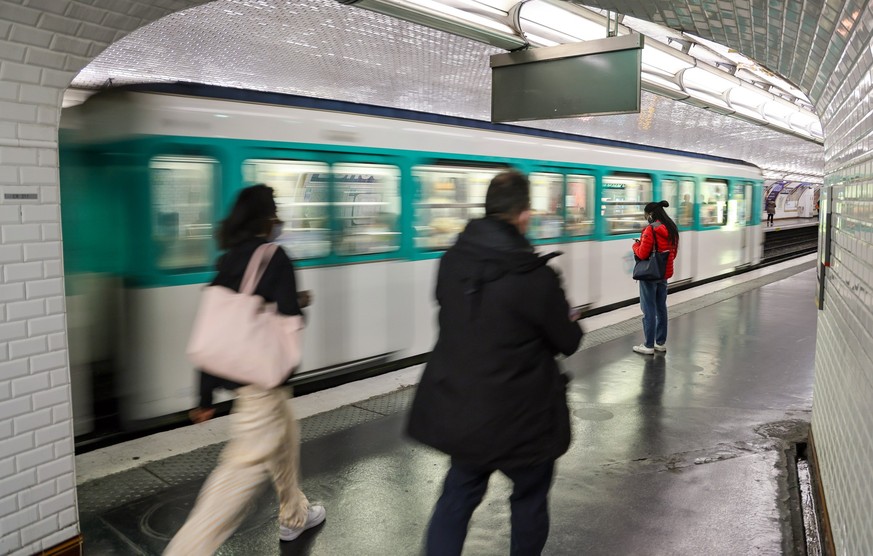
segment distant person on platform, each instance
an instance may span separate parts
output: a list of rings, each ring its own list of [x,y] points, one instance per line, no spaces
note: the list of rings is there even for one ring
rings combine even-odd
[[[765,206],[765,210],[767,214],[767,226],[771,228],[774,224],[774,217],[776,210],[776,201],[772,199],[767,199]]]
[[[570,419],[566,400],[567,376],[561,372],[554,358],[559,352],[569,356],[577,350],[583,335],[576,311],[571,312],[556,272],[546,264],[553,255],[538,256],[525,236],[531,216],[529,179],[517,172],[502,172],[491,181],[485,200],[486,217],[469,222],[453,247],[441,258],[435,294],[439,305],[439,336],[417,390],[408,425],[408,435],[451,456],[451,464],[426,534],[427,556],[460,556],[471,516],[485,494],[490,474],[499,470],[514,482],[511,504],[511,555],[540,555],[549,533],[548,497],[556,459],[566,452],[570,443]]]

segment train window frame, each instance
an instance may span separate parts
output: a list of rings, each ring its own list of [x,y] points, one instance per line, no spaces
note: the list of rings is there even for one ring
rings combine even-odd
[[[752,207],[747,195],[747,187],[751,186],[751,182],[747,180],[736,179],[730,181],[730,186],[728,198],[728,224],[737,227],[745,227],[750,225],[751,211]],[[739,192],[739,196],[737,198],[737,192]]]
[[[180,148],[178,149],[160,149],[147,155],[145,163],[147,169],[146,188],[149,207],[146,233],[148,240],[151,266],[159,272],[166,275],[178,275],[204,272],[211,269],[217,250],[214,235],[219,207],[218,199],[222,188],[222,179],[224,168],[221,158],[215,153],[196,149]],[[206,161],[211,167],[211,180],[202,196],[201,202],[191,206],[206,206],[209,214],[205,217],[207,222],[199,224],[208,226],[206,235],[194,236],[202,240],[203,247],[201,256],[190,264],[171,265],[163,264],[160,245],[161,240],[157,236],[160,225],[156,219],[159,213],[155,209],[159,205],[157,189],[161,185],[156,183],[154,166],[156,162],[181,163],[196,161]],[[176,227],[188,226],[177,221]],[[180,206],[180,203],[169,203],[169,206]],[[200,219],[204,218],[201,212]]]
[[[329,161],[298,156],[294,153],[283,153],[283,156],[265,156],[257,153],[243,158],[240,165],[243,187],[257,183],[264,183],[273,188],[276,196],[278,217],[284,221],[282,233],[277,241],[292,259],[302,261],[315,261],[326,260],[334,254],[333,242],[334,228],[332,214],[333,184],[332,165]],[[311,172],[301,173],[299,179],[304,179],[304,186],[312,180],[306,176],[317,176],[323,173],[326,177],[325,181],[325,200],[305,200],[305,190],[303,201],[289,204],[280,200],[288,197],[268,180],[263,180],[247,173],[247,168],[259,163],[305,167],[323,167],[324,172]],[[319,241],[317,233],[315,242],[305,241],[297,241],[300,237],[293,225],[295,220],[323,220],[327,225],[317,229],[323,232],[323,236]],[[295,207],[304,207],[302,206],[325,207],[324,213],[316,216],[289,217]],[[306,244],[311,244],[315,249],[310,249]]]
[[[325,173],[326,193],[319,203],[326,208],[326,212],[317,217],[324,222],[321,249],[316,252],[303,249],[293,241],[293,227],[289,233],[287,245],[283,245],[291,258],[304,267],[314,267],[398,259],[404,251],[404,211],[404,166],[393,157],[355,153],[344,153],[290,149],[271,149],[258,148],[248,150],[239,162],[244,186],[253,182],[245,167],[260,161],[266,163],[282,163],[317,166]],[[373,166],[390,170],[396,187],[394,205],[397,210],[392,235],[396,236],[396,240],[388,249],[349,252],[341,247],[344,240],[341,206],[347,206],[347,202],[338,198],[340,194],[335,168],[344,166]],[[286,225],[285,234],[290,230]]]
[[[589,239],[595,235],[597,224],[597,176],[593,171],[572,169],[565,171],[565,195],[564,199],[565,221],[565,231],[566,237],[570,240],[574,240]],[[568,202],[571,197],[570,184],[572,178],[580,178],[586,181],[584,188],[586,203],[586,218],[576,224],[583,224],[580,228],[585,231],[578,233],[571,232],[570,213],[570,203]],[[573,209],[577,206],[574,198]]]
[[[699,224],[700,229],[712,229],[723,228],[727,226],[729,221],[728,212],[731,179],[706,176],[699,185],[698,192],[698,197],[699,201],[697,205]],[[702,200],[707,198],[708,192],[706,189],[713,186],[723,188],[724,201],[720,201],[716,198],[708,197],[714,201],[710,201],[703,202]],[[714,217],[721,215],[721,220],[716,220],[708,219],[704,211],[712,207],[712,213]]]
[[[544,163],[536,165],[530,169],[529,177],[535,174],[560,174],[563,179],[563,190],[561,201],[563,214],[562,225],[562,234],[547,238],[532,238],[531,243],[538,245],[584,241],[589,241],[595,237],[597,226],[597,171],[589,167],[577,167]],[[584,180],[584,197],[581,204],[585,209],[585,214],[577,221],[570,222],[575,219],[573,210],[577,205],[577,197],[571,190],[571,183],[575,180]]]
[[[529,172],[528,177],[530,184],[531,219],[527,234],[531,241],[537,243],[548,243],[565,237],[566,224],[565,220],[566,186],[567,175],[560,171],[545,169]],[[543,178],[559,181],[559,187],[556,195],[554,190],[555,182],[548,184],[549,190],[541,196],[541,184],[538,180]],[[548,207],[554,203],[553,209]],[[556,222],[557,229],[553,228]]]
[[[331,180],[331,218],[335,232],[332,244],[332,254],[346,261],[351,259],[362,260],[396,258],[403,249],[403,190],[403,169],[400,164],[378,157],[343,157],[331,162],[330,166]],[[339,201],[340,188],[337,175],[364,175],[364,172],[338,173],[338,167],[379,168],[383,173],[392,174],[394,199],[388,203],[393,204],[394,212],[390,213],[393,217],[393,226],[385,226],[386,220],[375,222],[375,229],[371,232],[360,234],[346,234],[339,213],[341,207],[350,206],[348,201]],[[357,236],[394,237],[392,244],[375,249],[371,246],[368,250],[346,251],[342,248],[349,238]],[[387,229],[378,230],[380,226]],[[352,221],[356,218],[352,215]]]
[[[653,200],[655,180],[653,175],[642,172],[626,172],[613,170],[603,174],[600,181],[599,194],[600,211],[599,216],[602,221],[604,237],[617,237],[640,234],[648,224],[644,217],[644,206]],[[606,191],[625,189],[624,187],[616,187],[622,180],[626,182],[639,182],[648,184],[648,188],[640,188],[640,200],[618,200],[606,199]],[[618,220],[629,224],[624,228],[618,228],[615,232],[609,225],[610,216],[615,219],[614,215],[607,214],[608,207],[620,207],[637,205],[640,209],[636,212],[630,212],[625,216],[637,218],[622,218]],[[615,180],[608,184],[609,179]]]
[[[661,177],[661,193],[664,199],[668,201],[671,206],[665,210],[673,218],[677,226],[680,231],[686,231],[694,229],[697,219],[695,197],[696,199],[697,182],[695,178],[685,175],[673,174],[669,174]],[[676,193],[675,198],[668,198],[664,191],[666,181],[672,181],[676,183]],[[690,203],[684,199],[687,194],[690,198]]]
[[[436,254],[446,251],[455,243],[457,236],[470,220],[484,216],[485,212],[485,194],[492,178],[509,168],[505,165],[491,164],[479,164],[475,161],[453,161],[449,163],[444,159],[438,160],[425,160],[411,166],[410,171],[415,189],[412,202],[413,222],[412,238],[416,251],[426,254]],[[448,175],[442,179],[448,179],[458,177],[449,175],[454,171],[469,174],[480,173],[488,176],[477,176],[478,182],[473,184],[481,194],[481,202],[472,202],[469,196],[462,202],[457,200],[457,194],[461,188],[456,187],[457,182],[452,182],[451,192],[455,194],[456,200],[451,202],[442,202],[450,200],[437,197],[438,191],[435,184],[432,192],[423,187],[422,174],[429,171]],[[432,219],[424,223],[422,210],[436,210],[463,211],[463,217],[452,214],[439,217],[449,219],[441,231],[437,229],[435,234],[425,235],[419,232],[426,227],[431,227]],[[448,188],[442,188],[440,195],[444,197],[450,194]],[[466,194],[472,188],[465,183],[463,189]],[[426,240],[435,239],[430,245],[425,245]],[[423,200],[425,195],[431,196],[427,203]]]

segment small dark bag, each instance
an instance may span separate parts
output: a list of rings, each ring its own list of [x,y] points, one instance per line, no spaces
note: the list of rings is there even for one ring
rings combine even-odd
[[[663,280],[666,273],[667,264],[669,257],[669,251],[662,252],[658,251],[657,236],[652,226],[653,247],[650,254],[647,259],[640,259],[635,256],[636,262],[633,271],[633,279],[640,281],[658,281]]]

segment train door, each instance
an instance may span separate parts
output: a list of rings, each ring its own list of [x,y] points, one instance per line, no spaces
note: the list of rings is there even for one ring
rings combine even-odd
[[[409,347],[411,354],[420,354],[431,350],[437,338],[437,325],[438,309],[434,295],[440,257],[444,251],[452,246],[469,221],[484,216],[486,192],[491,181],[499,172],[509,169],[506,164],[452,159],[435,159],[423,157],[411,167],[411,179],[408,198],[410,241],[415,253],[414,261],[408,265],[413,273],[414,294],[411,304],[404,309],[413,319],[412,331],[415,337]]]
[[[542,252],[558,250],[556,243],[560,243],[563,254],[552,263],[561,270],[566,295],[573,306],[590,306],[599,299],[600,283],[596,265],[590,263],[599,257],[597,244],[591,240],[594,232],[595,196],[595,179],[593,175],[574,169],[548,166],[530,173],[532,221],[528,235]]]
[[[306,310],[305,357],[301,374],[316,371],[336,371],[339,367],[351,370],[376,364],[396,356],[406,342],[402,308],[410,288],[402,276],[403,265],[390,264],[400,256],[401,244],[400,221],[400,166],[392,160],[377,156],[359,156],[336,153],[286,153],[279,159],[273,150],[268,158],[249,158],[243,164],[245,181],[266,183],[275,189],[279,217],[285,224],[278,240],[298,265],[298,289],[311,291],[314,299],[312,306]]]
[[[739,260],[736,266],[746,266],[752,263],[752,259],[755,249],[753,238],[754,230],[751,225],[752,184],[745,182],[732,182],[731,187],[731,194],[728,203],[728,224],[734,224],[740,231],[739,244]]]
[[[651,174],[633,173],[614,171],[603,176],[598,200],[601,220],[598,224],[600,255],[596,262],[600,270],[601,290],[601,297],[599,302],[605,305],[626,300],[638,296],[638,285],[632,279],[634,260],[632,248],[632,240],[637,238],[648,225],[644,212],[645,207],[654,197],[654,183]]]
[[[741,256],[741,266],[749,265],[755,262],[757,249],[756,240],[757,235],[756,228],[753,224],[753,204],[754,200],[753,196],[754,192],[752,183],[747,182],[735,184],[737,213],[737,225],[742,229]]]
[[[332,297],[320,315],[327,324],[324,338],[332,338],[321,346],[336,358],[336,354],[343,354],[340,363],[395,358],[412,342],[412,317],[406,309],[412,302],[414,277],[407,265],[395,264],[401,253],[401,166],[395,158],[379,156],[341,155],[332,162],[332,197],[333,247],[338,266],[322,270],[317,283]]]
[[[693,262],[695,257],[696,241],[693,230],[694,220],[694,194],[695,184],[692,178],[679,176],[668,176],[661,180],[662,197],[669,202],[670,206],[665,210],[677,225],[680,233],[680,246],[674,265],[674,275],[670,282],[674,284],[692,280],[694,276],[694,267]]]
[[[162,416],[191,406],[196,376],[185,357],[186,345],[200,298],[202,286],[211,278],[217,251],[214,239],[214,224],[221,213],[217,209],[227,168],[225,152],[209,148],[180,145],[162,145],[136,163],[136,187],[126,188],[131,218],[124,224],[132,246],[122,297],[119,337],[122,404],[120,408],[123,421],[129,423]]]

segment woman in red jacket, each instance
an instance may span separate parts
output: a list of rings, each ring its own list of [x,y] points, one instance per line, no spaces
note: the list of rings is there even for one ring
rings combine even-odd
[[[647,203],[644,210],[646,219],[651,224],[643,230],[640,239],[634,239],[633,252],[640,259],[648,258],[657,240],[657,251],[670,251],[663,280],[651,281],[639,280],[640,294],[640,302],[643,314],[644,343],[633,347],[634,352],[645,354],[652,354],[656,351],[665,352],[668,326],[668,320],[666,300],[667,294],[667,281],[673,274],[673,263],[678,250],[679,236],[677,225],[667,214],[664,209],[670,205],[667,201]]]

